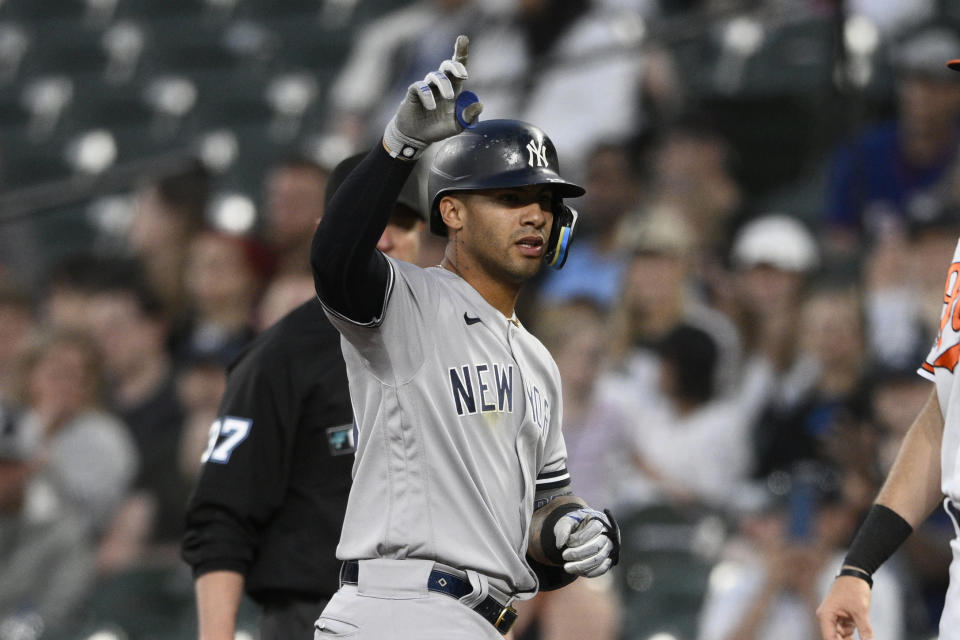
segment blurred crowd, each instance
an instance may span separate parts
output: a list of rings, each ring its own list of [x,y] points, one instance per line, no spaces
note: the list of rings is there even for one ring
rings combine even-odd
[[[942,287],[960,231],[960,77],[943,65],[960,54],[960,32],[937,17],[937,3],[847,2],[875,25],[890,60],[887,106],[834,139],[822,161],[815,216],[757,199],[743,179],[743,165],[764,165],[766,158],[749,157],[685,87],[684,70],[668,46],[632,47],[645,23],[723,3],[671,0],[420,0],[367,24],[328,94],[327,148],[349,153],[375,144],[405,87],[447,56],[456,33],[471,35],[470,83],[485,104],[483,116],[525,119],[548,131],[559,151],[564,173],[585,185],[575,243],[564,269],[544,271],[531,285],[518,316],[549,347],[561,371],[568,461],[577,494],[618,514],[624,534],[623,562],[610,578],[585,581],[522,604],[517,639],[703,640],[816,639],[815,610],[890,466],[903,436],[931,389],[915,372],[956,303]],[[0,638],[77,637],[78,629],[125,616],[96,596],[132,588],[171,635],[136,635],[143,613],[116,637],[191,637],[191,577],[177,556],[186,505],[225,384],[226,368],[256,334],[314,294],[308,248],[323,206],[329,162],[294,150],[265,169],[257,226],[242,235],[219,229],[208,216],[219,176],[201,162],[140,178],[120,240],[60,256],[40,273],[20,273],[0,257]],[[873,627],[884,640],[933,638],[945,590],[952,525],[935,513],[875,578]],[[443,240],[424,237],[422,267],[439,264]],[[828,13],[835,3],[808,1],[802,10]]]

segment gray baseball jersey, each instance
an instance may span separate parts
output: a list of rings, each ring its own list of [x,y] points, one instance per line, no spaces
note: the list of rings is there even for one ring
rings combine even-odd
[[[528,596],[536,591],[537,579],[525,560],[527,536],[536,490],[562,487],[569,483],[561,426],[562,414],[559,372],[547,349],[517,321],[503,316],[460,276],[439,267],[425,269],[390,259],[391,274],[381,318],[362,326],[328,309],[327,314],[341,332],[356,423],[359,431],[353,483],[337,554],[341,560],[374,558],[427,559],[485,574],[496,589]]]

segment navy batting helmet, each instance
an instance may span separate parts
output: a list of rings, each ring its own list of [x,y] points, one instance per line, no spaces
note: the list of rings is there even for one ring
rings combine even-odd
[[[555,198],[554,221],[544,259],[551,267],[560,268],[565,261],[578,213],[561,202],[564,197],[577,197],[586,193],[583,188],[560,177],[557,154],[554,145],[542,130],[525,122],[504,119],[483,121],[442,143],[434,156],[427,183],[430,206],[430,230],[437,235],[447,236],[447,229],[441,217],[438,204],[444,195],[455,192],[536,185],[550,185]]]

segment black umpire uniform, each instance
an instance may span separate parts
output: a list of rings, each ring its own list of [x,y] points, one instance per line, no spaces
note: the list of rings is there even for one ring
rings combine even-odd
[[[245,575],[245,592],[264,609],[263,634],[278,626],[288,629],[280,637],[309,637],[316,617],[339,587],[336,549],[350,485],[353,456],[353,428],[346,373],[340,350],[339,334],[326,319],[318,300],[313,299],[297,308],[259,336],[230,370],[227,388],[220,406],[220,420],[236,419],[247,425],[245,438],[235,443],[228,442],[238,430],[222,434],[204,465],[187,512],[187,526],[182,549],[183,559],[193,567],[195,577],[214,570],[229,570]],[[301,632],[292,632],[290,625],[296,625]]]
[[[339,586],[339,562],[335,555],[350,487],[354,448],[354,428],[346,372],[340,346],[340,335],[326,317],[317,298],[307,301],[258,336],[230,368],[226,390],[219,409],[219,435],[209,446],[199,479],[187,509],[182,558],[192,567],[195,579],[207,572],[225,570],[243,574],[245,592],[262,607],[261,640],[284,640],[313,637],[313,624]],[[359,154],[339,164],[328,180],[326,201],[364,154]],[[423,216],[415,180],[410,180],[398,202]]]

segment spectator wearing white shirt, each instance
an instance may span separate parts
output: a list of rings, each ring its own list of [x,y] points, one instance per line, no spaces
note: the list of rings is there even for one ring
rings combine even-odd
[[[28,432],[38,434],[41,448],[24,497],[23,516],[31,521],[49,521],[69,518],[75,521],[83,538],[97,549],[98,570],[105,568],[104,561],[123,540],[117,537],[115,527],[121,506],[129,494],[139,463],[136,447],[125,425],[101,407],[103,373],[100,353],[94,340],[83,332],[59,330],[38,337],[18,363],[21,385],[19,397],[24,408],[20,426]]]
[[[40,469],[39,447],[42,434],[32,425],[22,420],[17,413],[0,404],[0,566],[4,567],[0,575],[0,637],[30,640],[64,633],[75,624],[95,576],[93,548],[81,519],[77,515],[65,510],[36,517],[26,510],[27,492],[35,475]]]
[[[791,486],[790,492],[772,499],[741,519],[741,532],[728,543],[722,558],[713,569],[700,620],[698,640],[809,640],[819,637],[815,609],[831,585],[844,554],[844,545],[848,542],[859,519],[859,512],[839,489],[840,479],[815,471],[806,477],[810,484],[800,482],[800,477],[783,474],[781,487]],[[902,640],[904,636],[903,593],[892,567],[885,567],[874,574],[872,622],[878,638],[885,640]]]
[[[637,505],[664,503],[682,504],[697,503],[723,509],[736,495],[738,487],[747,480],[752,461],[749,431],[763,398],[763,386],[747,380],[737,394],[717,397],[714,372],[718,361],[718,348],[713,338],[703,330],[687,325],[679,325],[654,347],[660,359],[659,399],[634,408],[631,414],[633,454],[638,473],[631,483],[625,483],[623,499]]]
[[[731,394],[739,382],[740,339],[733,324],[725,315],[703,303],[696,294],[693,266],[697,258],[694,233],[690,226],[676,210],[668,207],[659,207],[643,212],[639,217],[626,221],[619,239],[628,254],[618,303],[612,311],[609,348],[612,370],[601,382],[605,394],[635,399],[641,407],[649,396],[657,396],[658,359],[651,347],[679,325],[686,325],[703,330],[713,338],[718,348],[715,388],[719,395]]]

